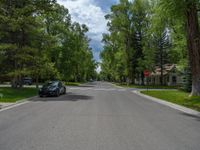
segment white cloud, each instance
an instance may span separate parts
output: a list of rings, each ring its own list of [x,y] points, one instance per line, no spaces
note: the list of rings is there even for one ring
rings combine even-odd
[[[95,4],[94,0],[58,0],[58,4],[59,3],[63,5],[67,8],[68,8],[71,15],[72,16],[72,20],[80,23],[81,24],[85,24],[89,27],[89,31],[88,35],[91,40],[99,41],[100,46],[101,45],[102,33],[108,32],[107,31],[107,26],[106,28],[107,22],[104,17],[106,14],[107,13],[103,12],[102,8],[96,5]]]

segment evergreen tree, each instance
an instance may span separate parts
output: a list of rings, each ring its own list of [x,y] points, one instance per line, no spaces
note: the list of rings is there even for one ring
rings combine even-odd
[[[166,28],[163,32],[159,33],[156,35],[154,35],[155,53],[155,64],[159,66],[161,70],[159,71],[161,71],[160,84],[163,85],[164,69],[164,65],[170,62],[169,59],[169,49],[170,47],[169,38]]]

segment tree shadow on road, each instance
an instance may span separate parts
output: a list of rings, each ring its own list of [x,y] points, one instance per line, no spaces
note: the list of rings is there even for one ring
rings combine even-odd
[[[84,95],[77,94],[73,93],[67,93],[67,94],[59,96],[60,97],[41,97],[43,98],[39,97],[34,98],[30,101],[42,101],[46,102],[53,101],[51,102],[56,101],[75,101],[88,100],[92,100],[93,97],[92,96]]]

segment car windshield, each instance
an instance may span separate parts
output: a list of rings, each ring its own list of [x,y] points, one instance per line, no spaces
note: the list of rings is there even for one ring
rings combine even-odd
[[[44,84],[43,87],[51,87],[59,85],[58,84],[58,82],[48,82]]]
[[[30,78],[24,78],[24,80],[33,80]]]
[[[23,80],[28,80],[28,81],[32,79],[25,79]]]

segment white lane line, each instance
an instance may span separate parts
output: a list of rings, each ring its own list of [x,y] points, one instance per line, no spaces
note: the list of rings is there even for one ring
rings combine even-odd
[[[189,108],[187,108],[183,106],[178,105],[170,102],[165,101],[161,99],[156,98],[146,95],[143,94],[136,90],[137,91],[131,91],[134,93],[140,96],[148,99],[154,102],[167,106],[180,111],[185,113],[193,115],[200,116],[200,112],[193,110]]]
[[[26,102],[22,102],[14,104],[13,104],[4,108],[0,109],[0,112],[14,108],[19,106],[22,105],[29,103],[31,102],[29,101],[24,101]]]

